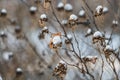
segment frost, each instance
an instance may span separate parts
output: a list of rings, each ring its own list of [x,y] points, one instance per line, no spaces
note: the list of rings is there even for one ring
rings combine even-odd
[[[107,7],[103,7],[103,13],[107,13],[108,12],[108,8]]]
[[[62,41],[60,37],[61,36],[57,36],[53,37],[53,44],[56,45],[60,44]]]
[[[7,61],[9,61],[10,57],[14,56],[13,55],[13,53],[11,52],[4,52],[3,55],[3,59]]]
[[[30,9],[30,11],[36,11],[37,9],[37,7],[33,6],[31,6]]]
[[[47,17],[47,15],[45,14],[41,14],[40,19],[46,19]]]
[[[66,11],[70,11],[74,9],[73,8],[71,4],[67,3],[68,4],[65,4],[64,8]]]
[[[59,9],[64,7],[64,4],[61,2],[59,2],[57,6],[58,9],[59,7]]]
[[[71,14],[69,18],[69,20],[77,20],[78,18],[75,14]]]
[[[81,17],[85,16],[85,11],[84,10],[80,10],[78,15]]]
[[[99,14],[100,14],[101,10],[102,9],[104,8],[100,5],[99,4],[96,8],[96,12]]]
[[[93,35],[93,37],[98,38],[103,36],[101,32],[100,31],[96,31]]]

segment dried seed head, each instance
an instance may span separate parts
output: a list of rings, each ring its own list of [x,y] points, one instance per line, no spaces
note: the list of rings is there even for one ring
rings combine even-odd
[[[68,3],[66,5],[65,3],[64,10],[67,11],[72,11],[73,9],[72,5]]]
[[[103,35],[100,31],[96,31],[93,35],[93,38],[98,38],[103,37]]]
[[[47,15],[45,14],[41,14],[40,19],[43,21],[47,21]]]
[[[109,45],[107,45],[104,50],[105,51],[113,51],[113,48]]]
[[[84,10],[80,10],[78,14],[80,17],[84,17],[85,15],[85,11]]]
[[[94,65],[95,63],[98,58],[97,56],[88,56],[81,58],[86,62],[92,62]]]
[[[69,20],[75,21],[79,19],[78,18],[75,14],[71,14],[69,18]]]
[[[117,20],[113,20],[112,24],[115,26],[119,25],[118,24],[118,21]]]
[[[48,27],[45,26],[44,28],[43,26],[42,33],[48,33],[49,31],[48,32]]]
[[[64,4],[61,2],[59,2],[57,6],[57,9],[63,9],[64,8]]]
[[[3,54],[3,58],[5,61],[9,61],[13,56],[13,53],[11,52],[4,52]]]
[[[96,7],[95,16],[95,17],[99,16],[103,14],[103,6],[99,5]]]
[[[91,34],[92,32],[93,31],[89,28],[87,31],[87,34]]]
[[[7,10],[3,8],[1,11],[1,16],[6,16],[7,14]]]
[[[57,36],[53,37],[52,41],[53,39],[53,44],[56,45],[58,45],[62,43],[62,41],[60,37],[61,36]]]
[[[20,33],[21,31],[21,27],[20,26],[16,26],[15,29],[15,30],[16,33]]]
[[[69,42],[72,41],[72,37],[73,38],[71,34],[68,34],[66,40],[65,38],[65,43],[67,44],[71,43]]]
[[[103,13],[107,13],[109,11],[107,7],[103,7]]]
[[[5,31],[0,31],[0,37],[2,37],[3,38],[8,36],[6,34]]]
[[[68,20],[62,20],[61,24],[63,25],[67,25],[68,24]]]
[[[16,74],[19,75],[20,75],[24,72],[23,71],[22,69],[18,67],[16,70]]]
[[[103,9],[102,5],[98,5],[96,8],[96,11],[99,15]]]
[[[33,6],[31,6],[30,9],[30,13],[33,14],[37,11],[37,7]]]

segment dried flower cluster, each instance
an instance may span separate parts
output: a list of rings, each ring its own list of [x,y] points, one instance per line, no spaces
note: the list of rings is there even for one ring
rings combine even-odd
[[[50,48],[54,48],[61,47],[62,46],[61,33],[59,32],[54,34],[53,34],[51,39],[50,42],[49,46]]]
[[[67,66],[65,62],[64,61],[60,61],[59,64],[58,63],[54,70],[53,75],[57,76],[63,79],[65,76],[67,72]]]

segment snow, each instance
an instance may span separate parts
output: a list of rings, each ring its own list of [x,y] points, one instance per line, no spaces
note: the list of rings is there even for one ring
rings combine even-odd
[[[87,31],[87,34],[91,34],[92,32],[93,31],[89,28]]]
[[[83,57],[81,58],[89,58],[87,59],[97,58],[97,56],[89,56],[91,55]]]
[[[36,11],[37,9],[37,7],[33,6],[31,6],[30,9],[30,11]]]
[[[62,60],[61,59],[59,63],[63,64],[67,64]]]
[[[1,12],[1,13],[5,13],[6,15],[7,11],[6,9],[2,9]]]
[[[67,68],[67,64],[62,60],[61,59],[59,63],[63,64],[65,68]],[[57,66],[58,66],[58,65],[57,64]]]
[[[108,12],[108,8],[107,7],[103,7],[103,13],[107,13]]]
[[[63,8],[64,6],[65,5],[61,2],[59,2],[57,6],[57,8]]]
[[[66,25],[68,22],[68,20],[62,20],[61,24],[64,25]]]
[[[67,3],[68,4],[65,4],[64,8],[66,11],[70,11],[74,9],[73,8],[71,4]]]
[[[46,25],[45,28],[44,26],[42,30],[48,30],[48,27]]]
[[[12,57],[13,55],[13,53],[11,52],[4,52],[3,54],[3,58],[5,61],[9,61],[11,55]]]
[[[103,8],[102,5],[98,5],[96,8],[96,12],[99,14],[101,9]]]
[[[0,80],[3,80],[1,76],[0,75]]]
[[[16,70],[16,72],[22,72],[22,69],[18,67]]]
[[[41,14],[40,19],[46,19],[47,17],[47,15],[45,14]]]
[[[93,35],[93,37],[98,38],[98,37],[102,37],[103,36],[101,32],[100,31],[96,31]]]
[[[117,25],[118,23],[118,21],[117,20],[113,20],[112,24],[113,24]]]
[[[78,18],[75,14],[71,14],[69,18],[69,20],[77,20]]]
[[[111,46],[109,45],[108,44],[105,48],[105,50],[113,51],[111,50],[113,50]]]
[[[60,37],[61,36],[57,36],[53,37],[53,44],[56,45],[60,44],[62,41]]]
[[[68,39],[72,40],[70,39],[72,39],[72,35],[70,34],[67,35]]]
[[[80,10],[78,15],[81,17],[85,16],[85,11],[84,10]]]

